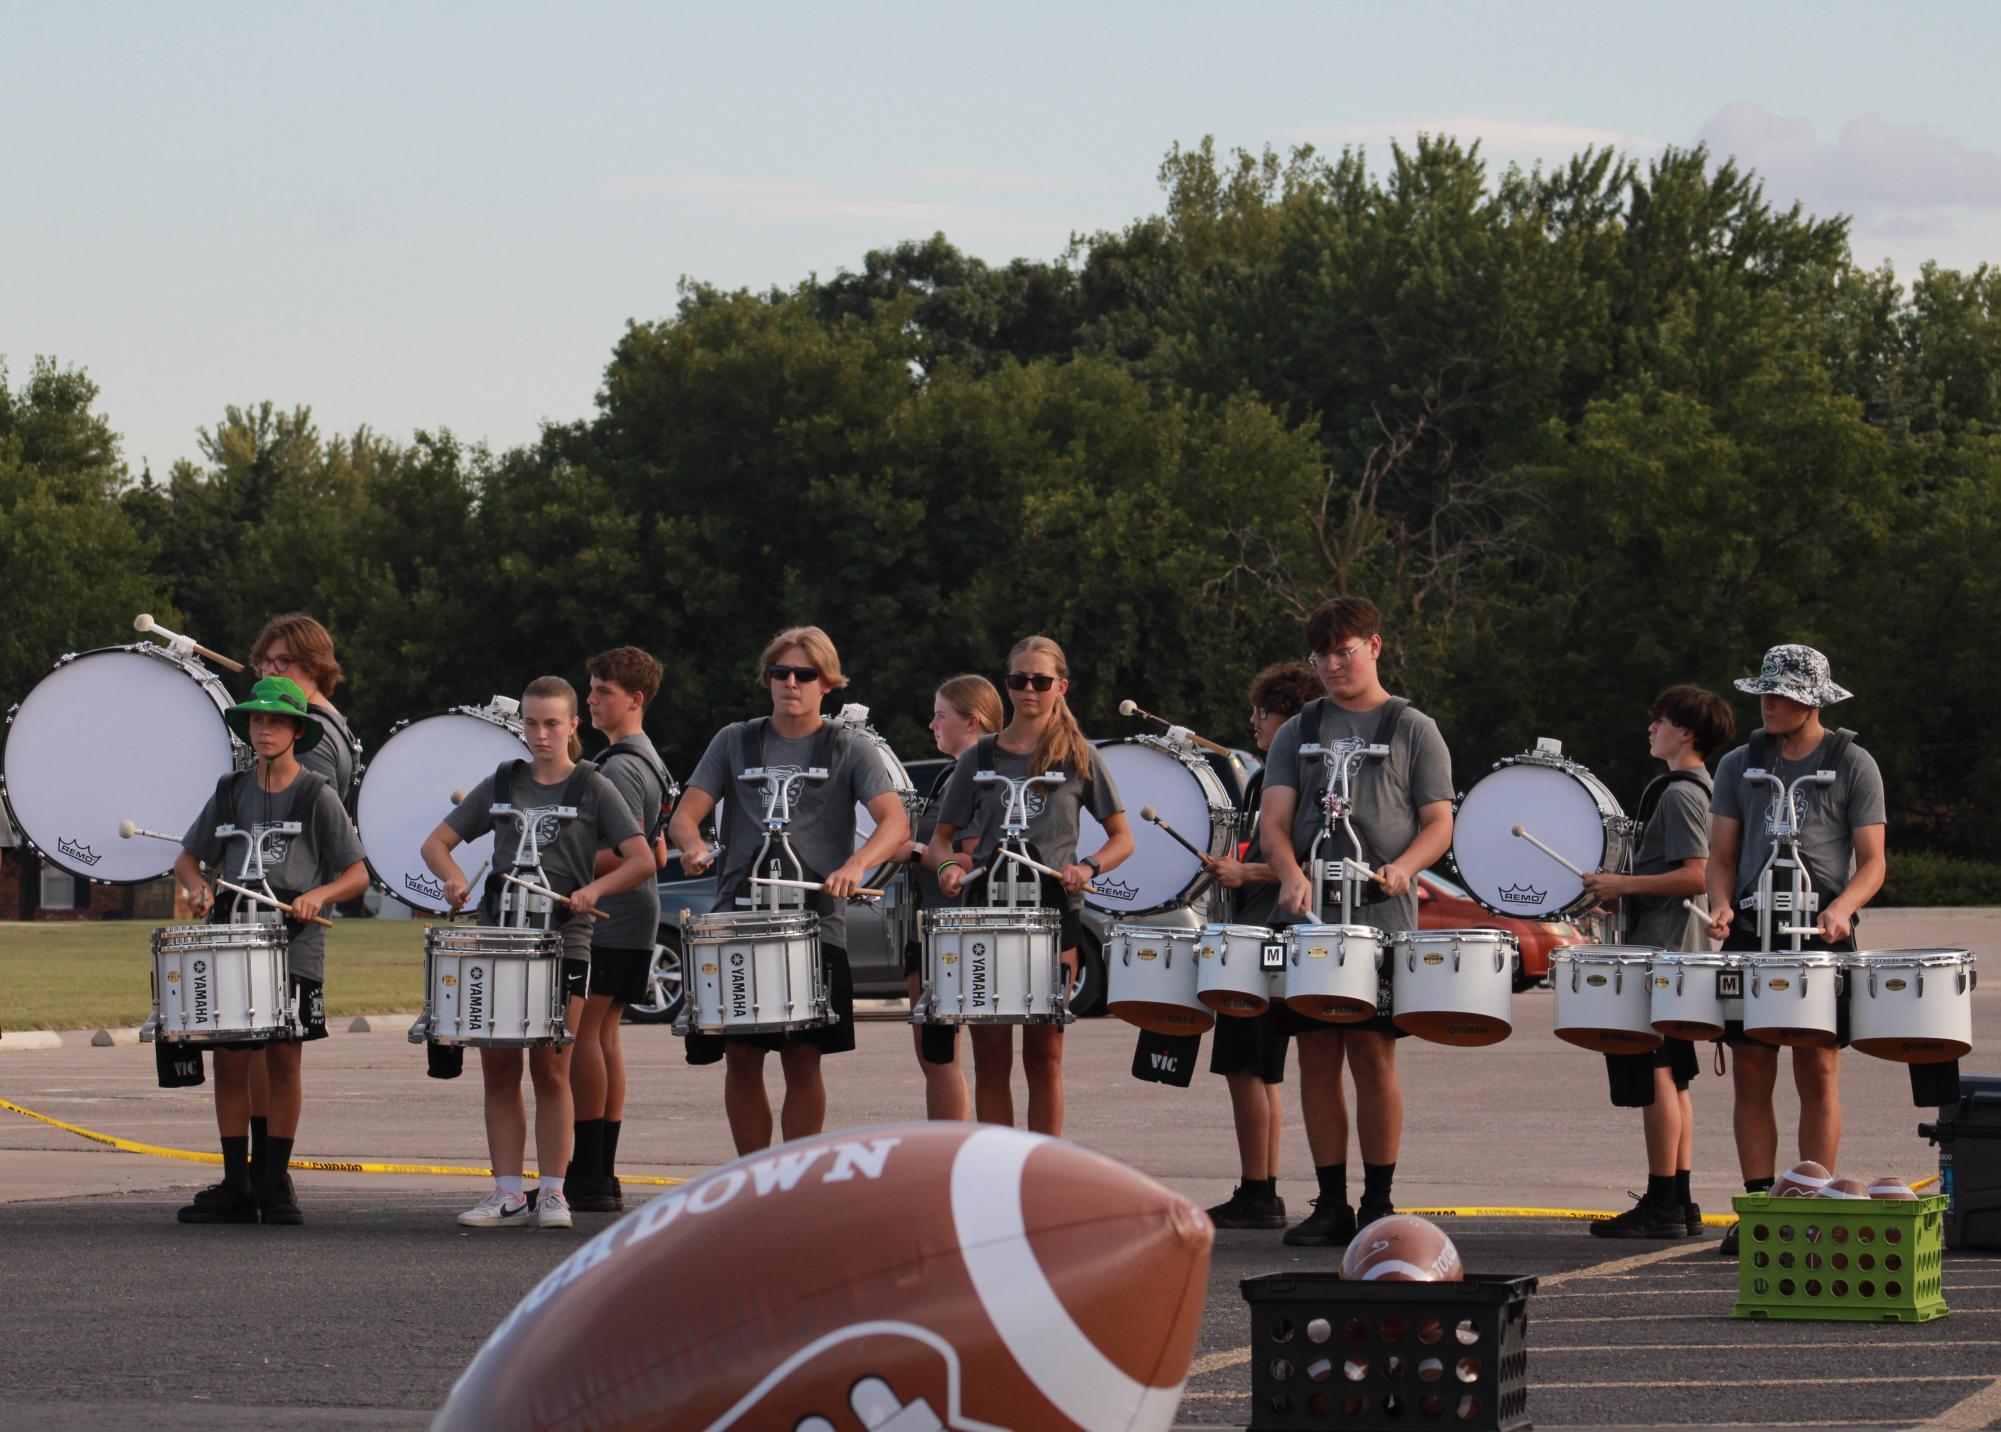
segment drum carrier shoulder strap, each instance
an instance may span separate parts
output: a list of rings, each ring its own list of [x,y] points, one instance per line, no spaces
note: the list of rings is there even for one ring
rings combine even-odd
[[[763,745],[770,718],[759,716],[738,724],[734,731],[733,742],[736,758],[736,769],[731,773],[732,778],[745,769],[761,768],[764,764]],[[831,769],[835,726],[823,719],[815,737],[810,763],[814,768]]]
[[[512,791],[516,771],[526,771],[531,764],[518,758],[500,764],[495,771],[492,805],[513,805]],[[565,780],[558,803],[565,806],[579,806],[590,773],[596,768],[591,762],[577,762]]]
[[[660,782],[662,790],[658,810],[649,816],[645,825],[644,836],[650,847],[664,829],[678,801],[680,790],[656,752],[650,762],[643,751],[617,743],[604,751],[590,764],[601,772],[614,756],[624,756],[639,763]]]
[[[1643,829],[1664,798],[1669,787],[1678,782],[1691,782],[1708,786],[1709,782],[1705,779],[1706,771],[1699,773],[1693,769],[1670,771],[1653,778],[1644,790],[1636,810],[1635,820]]]
[[[1389,745],[1404,715],[1412,704],[1408,698],[1393,696],[1379,709],[1380,715],[1370,744]],[[1301,737],[1311,730],[1317,743],[1326,746],[1330,733],[1326,724],[1335,707],[1330,698],[1320,697],[1310,702],[1301,712]]]
[[[1857,738],[1857,732],[1847,728],[1836,728],[1822,744],[1817,770],[1837,770],[1844,755]],[[1765,728],[1761,727],[1753,731],[1748,739],[1748,752],[1746,769],[1770,769],[1771,754],[1774,743]]]

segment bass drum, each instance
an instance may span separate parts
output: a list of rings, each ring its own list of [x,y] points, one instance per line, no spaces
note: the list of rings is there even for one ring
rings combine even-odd
[[[1482,906],[1497,914],[1533,920],[1560,920],[1584,913],[1595,904],[1579,875],[1515,830],[1520,827],[1577,868],[1589,872],[1623,872],[1628,866],[1636,830],[1609,789],[1583,766],[1562,757],[1558,742],[1544,739],[1537,751],[1504,759],[1457,799],[1451,856],[1461,882]]]
[[[506,761],[531,758],[522,738],[517,702],[496,696],[485,708],[464,707],[407,721],[393,729],[361,774],[356,801],[356,827],[369,869],[378,887],[420,913],[449,914],[442,883],[425,865],[419,852],[423,842],[453,808],[453,791],[470,791]],[[493,837],[491,831],[455,849],[455,857],[469,876],[492,857]]]
[[[1239,816],[1224,784],[1203,755],[1152,735],[1098,745],[1094,757],[1104,762],[1117,789],[1134,841],[1134,855],[1096,884],[1106,893],[1086,893],[1084,903],[1102,912],[1119,915],[1147,915],[1190,902],[1210,880],[1200,860],[1139,812],[1148,805],[1182,837],[1217,858],[1232,853]],[[1107,838],[1102,825],[1087,811],[1081,811],[1077,849],[1080,856],[1098,850]]]
[[[142,643],[64,656],[8,714],[4,748],[0,750],[0,797],[29,845],[42,859],[80,878],[111,884],[137,883],[171,874],[179,842],[224,777],[248,761],[248,750],[230,734],[222,713],[231,700],[220,679],[198,660]],[[126,820],[174,839],[120,838],[120,824]]]
[[[869,742],[906,811],[913,831],[928,802],[917,791],[903,764],[887,741],[867,723],[867,708],[849,707],[829,721],[854,731]],[[876,822],[865,806],[856,802],[855,850],[859,851],[875,832]],[[885,873],[893,875],[907,866],[898,862],[892,870],[886,863],[870,870],[864,880],[866,885],[879,886]]]

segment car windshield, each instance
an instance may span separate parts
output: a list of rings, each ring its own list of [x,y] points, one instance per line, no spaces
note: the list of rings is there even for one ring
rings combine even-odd
[[[1421,878],[1426,882],[1434,886],[1441,894],[1454,898],[1471,899],[1470,892],[1444,876],[1436,868],[1426,870]]]

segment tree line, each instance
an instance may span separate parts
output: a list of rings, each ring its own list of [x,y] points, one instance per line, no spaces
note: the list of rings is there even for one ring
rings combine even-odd
[[[802,620],[829,628],[879,726],[906,757],[930,753],[924,729],[936,680],[960,669],[997,674],[1014,639],[1040,630],[1068,649],[1079,716],[1094,735],[1123,734],[1122,697],[1242,745],[1250,675],[1302,651],[1301,616],[1329,594],[1368,594],[1387,616],[1388,682],[1440,718],[1461,783],[1551,733],[1631,802],[1650,771],[1643,730],[1652,696],[1679,680],[1723,690],[1780,640],[1816,644],[1857,699],[1835,710],[1884,765],[1896,848],[1983,859],[2001,836],[2001,753],[1981,734],[2001,673],[1985,645],[2001,614],[2001,274],[1926,267],[1914,277],[1856,265],[1844,221],[1773,205],[1753,176],[1697,147],[1647,161],[1590,149],[1553,168],[1492,170],[1475,147],[1440,136],[1387,157],[1173,148],[1161,164],[1162,211],[1076,240],[1059,260],[988,264],[939,235],[867,254],[858,269],[757,293],[684,282],[673,314],[631,322],[613,344],[592,415],[498,452],[446,432],[321,434],[307,409],[229,406],[166,476],[130,473],[78,354],[41,359],[0,393],[0,703],[16,702],[61,652],[123,642],[136,610],[239,653],[270,611],[297,605],[327,621],[349,676],[340,703],[371,746],[399,720],[506,691],[620,641],[648,646],[669,672],[648,729],[683,772],[721,722],[760,708],[753,661],[771,631]]]

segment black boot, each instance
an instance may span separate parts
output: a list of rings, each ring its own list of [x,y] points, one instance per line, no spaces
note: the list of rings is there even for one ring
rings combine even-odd
[[[221,1142],[224,1165],[223,1180],[197,1192],[190,1203],[177,1211],[177,1221],[188,1224],[253,1224],[259,1222],[259,1204],[248,1175],[249,1137],[224,1137]]]
[[[295,1226],[303,1223],[303,1215],[298,1205],[288,1166],[295,1140],[287,1138],[269,1137],[267,1141],[267,1158],[257,1192],[263,1223]]]
[[[617,1211],[617,1204],[609,1184],[601,1172],[604,1119],[578,1121],[574,1126],[573,1154],[564,1180],[564,1193],[570,1208],[576,1212],[608,1213]]]

